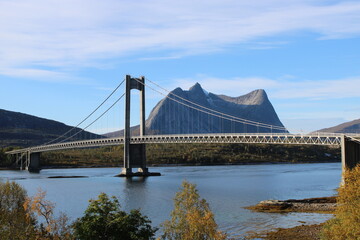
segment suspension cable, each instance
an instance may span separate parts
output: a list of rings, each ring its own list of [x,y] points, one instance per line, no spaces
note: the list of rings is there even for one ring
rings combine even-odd
[[[55,139],[52,140],[42,145],[47,145],[54,142],[63,137],[67,134],[73,130],[77,128],[88,119],[106,102],[121,86],[124,83],[125,79],[124,79],[107,97],[98,107],[94,110],[84,119],[74,127],[69,130],[60,136]],[[61,142],[63,142],[62,140]]]
[[[67,141],[69,139],[70,139],[84,131],[98,120],[103,116],[113,107],[124,97],[125,93],[123,93],[112,105],[97,118],[92,122],[84,128],[80,130],[80,131],[65,139],[59,142],[60,143]]]
[[[171,93],[170,91],[168,96],[167,95],[157,90],[150,86],[135,79],[136,80],[143,85],[148,87],[154,91],[157,92],[162,95],[171,100],[188,107],[193,109],[219,118],[231,121],[235,121],[239,123],[242,123],[254,126],[260,126],[266,128],[270,128],[278,130],[286,130],[286,128],[278,126],[266,124],[240,118],[227,114],[214,110],[207,108],[183,98],[178,96],[175,94]],[[202,109],[200,109],[180,101],[171,97],[170,98],[169,94],[170,95],[174,95],[176,97],[189,103],[211,111],[213,112],[208,112]],[[149,80],[152,84],[153,82]],[[167,91],[166,89],[163,90]]]
[[[239,123],[246,123],[246,124],[254,126],[265,125],[265,124],[254,122],[245,122],[231,117],[231,114],[230,117],[225,117],[221,115],[226,115],[224,114],[219,115],[215,113],[207,112],[205,110],[197,108],[188,104],[182,102],[169,96],[170,95],[165,95],[165,94],[155,89],[150,86],[140,82],[142,84],[143,84],[148,87],[154,91],[155,91],[169,99],[183,105],[195,110],[198,111],[214,116],[222,119],[229,120],[229,121],[233,120]],[[269,125],[272,126],[274,130],[275,129],[280,130],[284,130],[284,128],[282,127]],[[268,127],[266,126],[261,126],[264,127]]]
[[[270,128],[274,127],[278,130],[288,130],[284,127],[279,126],[263,123],[254,121],[237,117],[232,115],[221,112],[215,110],[201,105],[193,102],[187,99],[183,98],[164,88],[147,78],[146,80],[150,82],[168,93],[182,100],[194,105],[205,109],[212,112],[219,114],[224,115],[231,118],[232,119],[237,119],[243,122],[240,123],[249,123],[249,124],[255,126],[256,126],[260,125],[261,127]],[[250,123],[254,123],[252,124],[250,124]]]

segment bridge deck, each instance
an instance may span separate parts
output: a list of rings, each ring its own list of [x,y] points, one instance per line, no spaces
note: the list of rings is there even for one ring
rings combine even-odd
[[[130,141],[132,144],[149,143],[251,143],[274,144],[288,144],[311,145],[330,145],[341,146],[341,138],[344,134],[314,134],[310,135],[292,134],[184,134],[182,135],[147,135],[142,137],[136,136],[131,137]],[[124,137],[119,137],[117,138],[107,138],[78,141],[69,142],[54,144],[37,146],[33,147],[10,151],[6,154],[18,154],[28,152],[32,153],[71,149],[96,147],[105,146],[111,146],[124,144]],[[354,135],[349,135],[355,139],[360,139],[360,135]]]

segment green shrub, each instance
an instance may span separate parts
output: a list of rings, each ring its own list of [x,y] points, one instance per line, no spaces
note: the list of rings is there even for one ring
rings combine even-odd
[[[120,239],[133,240],[143,240],[154,239],[154,235],[157,230],[156,228],[152,228],[150,224],[151,222],[147,217],[142,215],[138,210],[133,210],[128,214],[125,212],[120,210],[120,205],[118,201],[115,197],[109,198],[105,193],[101,193],[96,200],[91,200],[89,205],[85,212],[85,215],[77,220],[74,224],[74,231],[76,239],[87,240],[99,239],[114,240]]]

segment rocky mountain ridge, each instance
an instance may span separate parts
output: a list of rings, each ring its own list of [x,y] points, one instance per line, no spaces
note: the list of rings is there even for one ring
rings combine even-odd
[[[284,130],[278,130],[259,126],[240,123],[235,118],[231,118],[226,115],[230,115],[239,118],[276,126],[280,127],[284,127],[277,115],[272,105],[267,96],[266,92],[262,89],[255,90],[247,94],[237,97],[233,97],[211,93],[203,89],[198,82],[188,90],[184,90],[178,87],[169,93],[167,98],[163,98],[152,110],[146,122],[147,134],[180,134],[203,133],[253,133],[284,132]],[[112,137],[124,135],[122,130],[105,135]],[[134,135],[138,134],[138,126],[131,128]],[[177,102],[181,102],[188,106],[181,105]],[[214,115],[221,115],[223,119],[216,116]],[[176,102],[168,98],[176,99]],[[195,110],[200,108],[202,111]],[[206,108],[198,107],[202,106]]]

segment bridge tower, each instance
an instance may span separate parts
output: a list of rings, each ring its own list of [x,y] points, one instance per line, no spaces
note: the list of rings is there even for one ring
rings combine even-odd
[[[345,169],[352,169],[357,166],[356,165],[360,164],[360,140],[355,138],[350,137],[343,135],[341,141],[341,152],[342,166],[342,170],[343,174],[342,175],[342,184],[345,184],[344,173]]]
[[[41,169],[40,158],[41,153],[39,152],[31,152],[31,150],[27,150],[25,151],[14,154],[16,159],[16,163],[15,164],[20,167],[20,170],[27,170],[30,172],[36,173],[40,172]]]
[[[131,89],[140,90],[140,136],[144,136],[145,134],[145,77],[136,78],[132,78],[130,75],[126,75],[125,84],[125,118],[124,141],[124,166],[121,172],[118,176],[122,177],[143,176],[160,176],[160,173],[150,173],[146,165],[146,148],[145,144],[134,144],[130,143],[131,135],[130,121],[131,95]],[[133,173],[131,168],[138,168],[138,172]]]
[[[28,152],[27,155],[27,159],[25,169],[29,171],[29,172],[33,172],[37,173],[41,170],[40,161],[40,157],[41,153],[39,152],[34,153]]]

